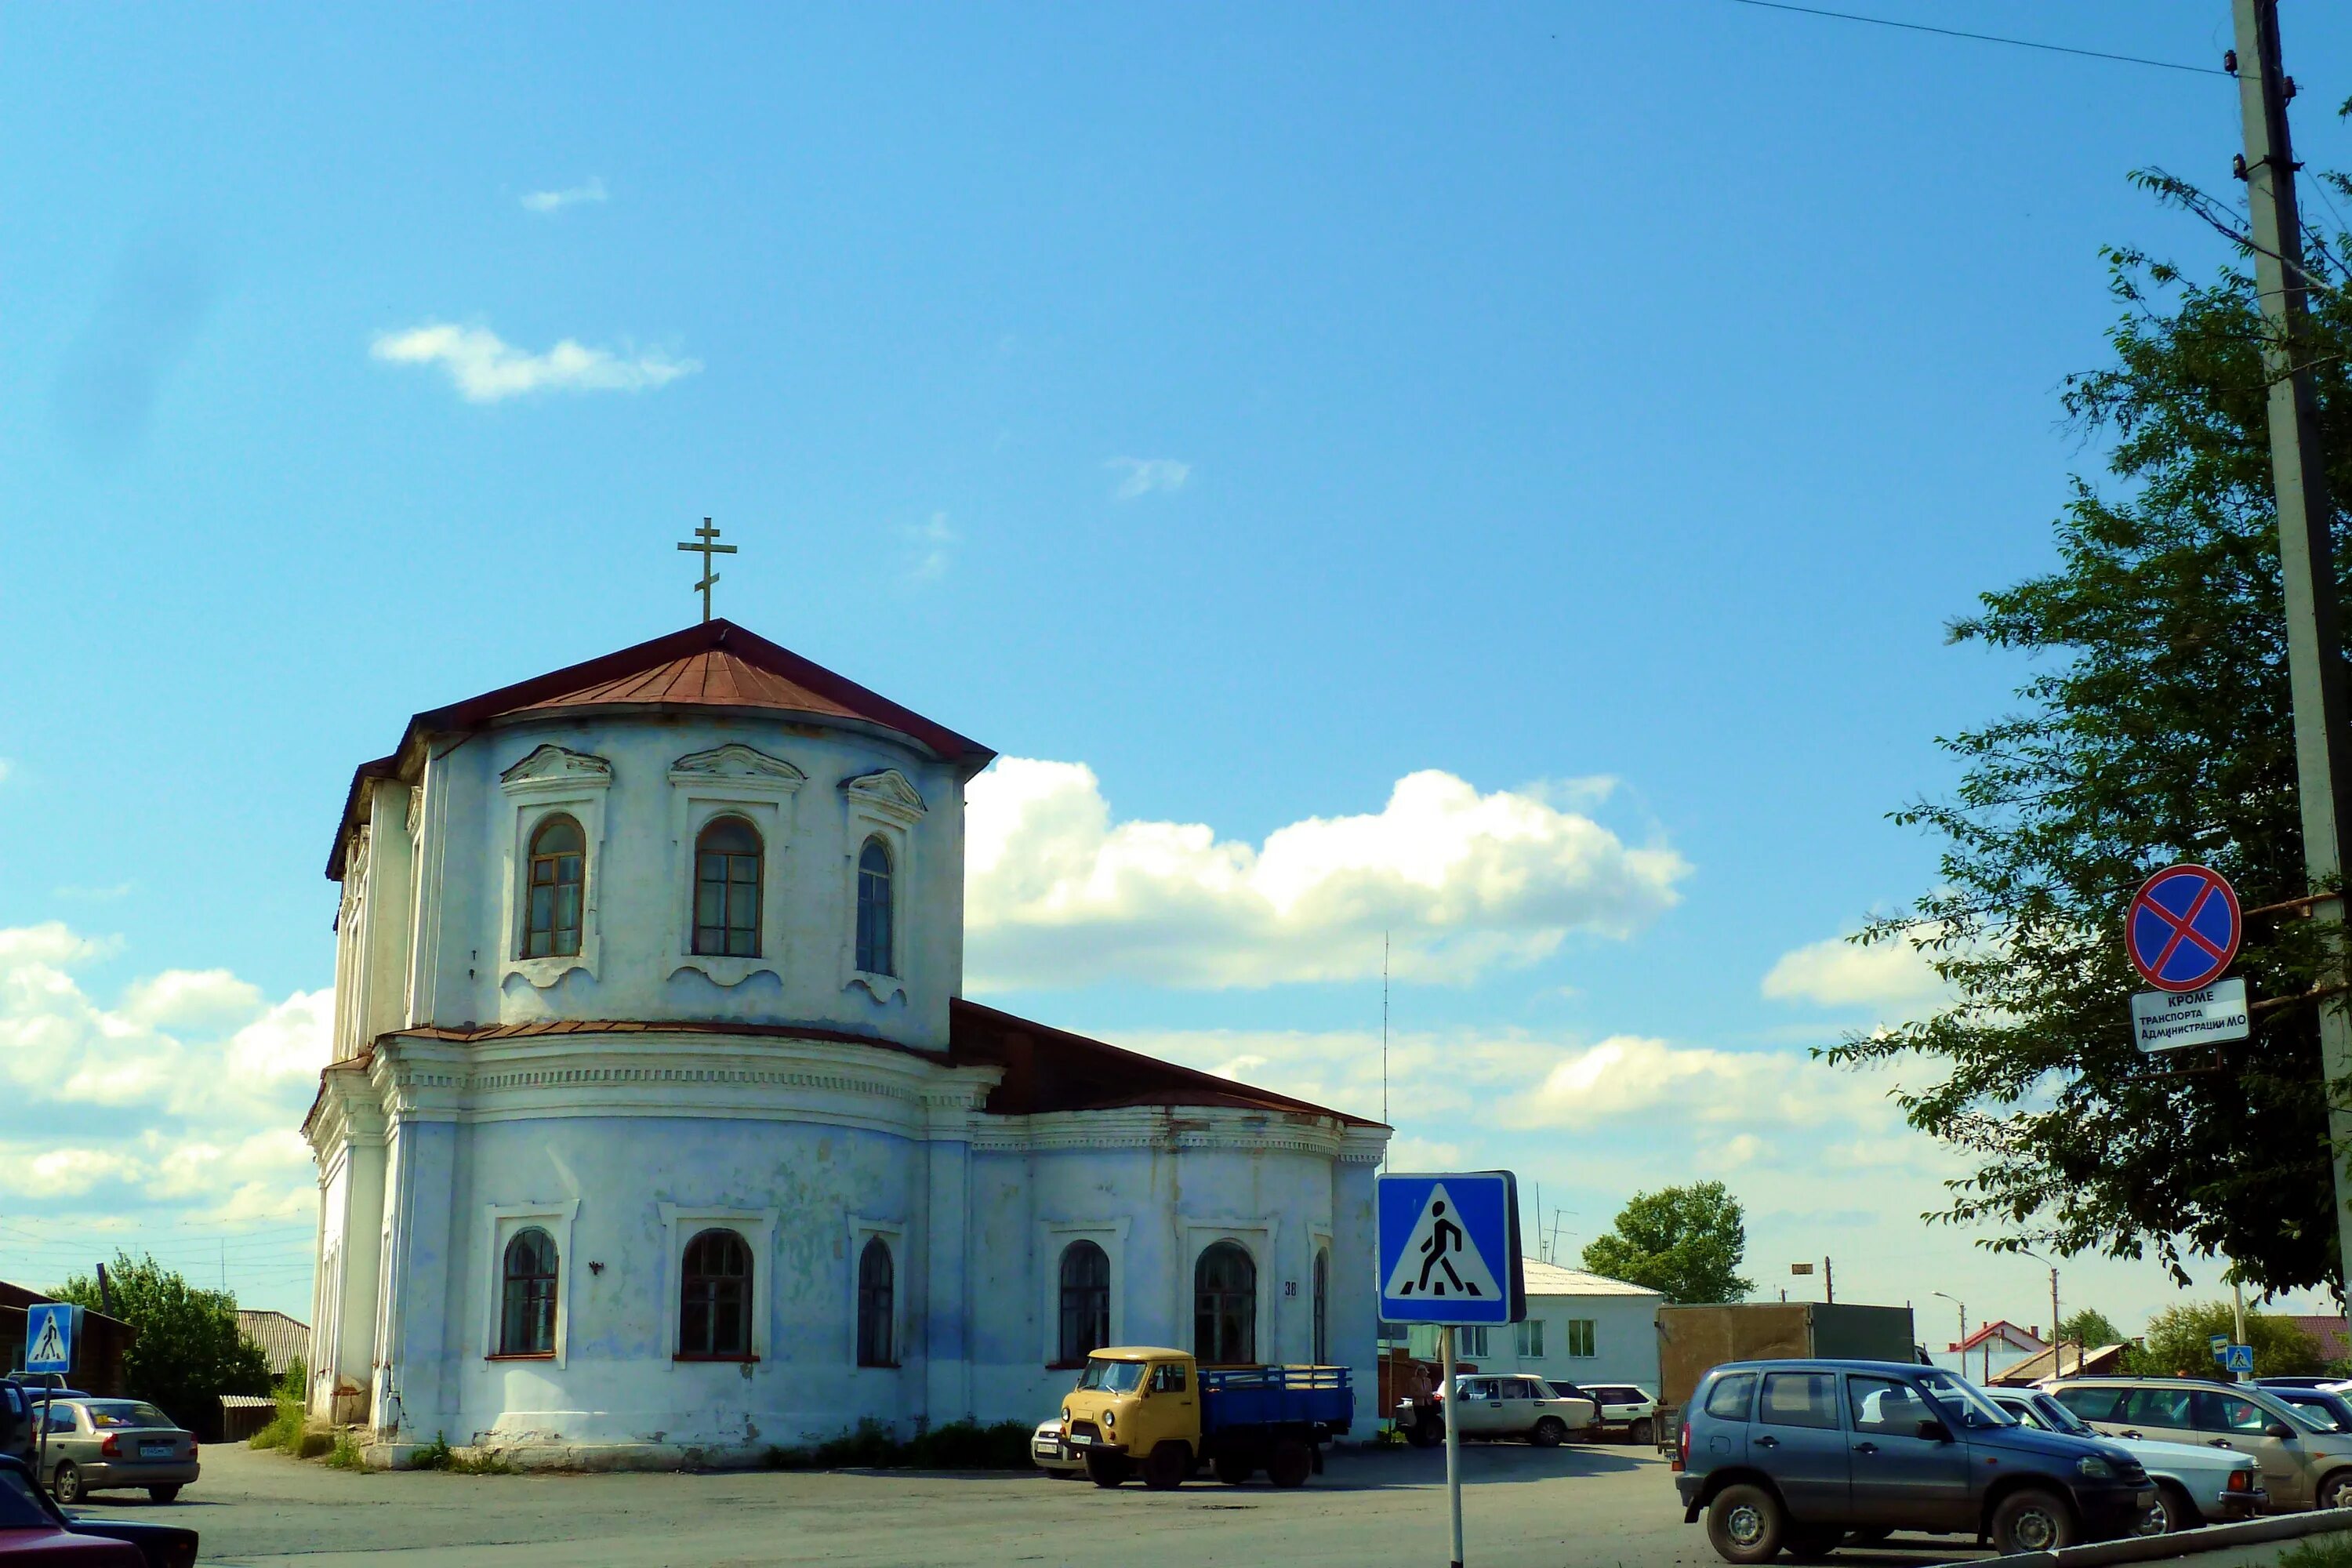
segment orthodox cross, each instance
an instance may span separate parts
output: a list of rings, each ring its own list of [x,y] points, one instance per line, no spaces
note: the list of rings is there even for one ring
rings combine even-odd
[[[715,543],[722,531],[711,526],[711,520],[706,516],[703,526],[694,531],[700,542],[680,542],[676,546],[679,551],[701,553],[704,559],[703,576],[696,585],[702,596],[703,622],[711,619],[711,588],[721,577],[712,569],[714,554],[737,552],[738,546]]]

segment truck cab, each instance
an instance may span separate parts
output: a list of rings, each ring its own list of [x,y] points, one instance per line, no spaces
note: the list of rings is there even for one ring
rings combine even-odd
[[[1262,1468],[1276,1486],[1298,1486],[1320,1467],[1320,1445],[1349,1429],[1354,1404],[1348,1370],[1340,1367],[1277,1367],[1202,1370],[1192,1354],[1168,1347],[1111,1347],[1093,1352],[1077,1384],[1062,1403],[1062,1442],[1066,1451],[1084,1458],[1089,1478],[1099,1487],[1117,1487],[1137,1473],[1155,1490],[1178,1487],[1205,1462],[1225,1484],[1242,1484]]]

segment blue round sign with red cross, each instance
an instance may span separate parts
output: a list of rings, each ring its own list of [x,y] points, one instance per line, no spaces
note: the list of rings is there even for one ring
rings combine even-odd
[[[2236,893],[2221,876],[2202,865],[2182,864],[2158,872],[2144,882],[2133,899],[2126,919],[2127,948],[2132,963],[2147,981],[2165,992],[2200,990],[2222,976],[2237,953],[2242,932],[2242,918]]]

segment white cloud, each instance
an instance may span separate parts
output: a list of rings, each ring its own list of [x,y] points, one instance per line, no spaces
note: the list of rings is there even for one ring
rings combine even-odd
[[[1294,822],[1256,846],[1219,838],[1208,825],[1113,820],[1094,773],[1083,764],[1005,757],[970,785],[967,797],[967,981],[974,989],[1068,985],[1117,977],[1192,988],[1359,979],[1381,973],[1384,932],[1392,944],[1392,973],[1407,981],[1466,982],[1496,967],[1531,963],[1551,954],[1572,930],[1622,938],[1670,908],[1687,866],[1671,848],[1633,848],[1591,818],[1509,790],[1483,795],[1460,778],[1433,769],[1400,779],[1380,813]]]
[[[520,197],[520,205],[528,210],[539,215],[552,215],[568,206],[585,203],[601,204],[608,200],[608,193],[601,177],[592,176],[583,184],[560,189],[530,192]]]
[[[224,970],[168,970],[131,982],[110,1007],[89,996],[70,972],[105,954],[110,948],[55,922],[0,931],[0,1193],[42,1202],[41,1218],[59,1224],[76,1218],[57,1205],[76,1199],[92,1205],[88,1220],[163,1216],[213,1221],[300,1211],[315,1190],[299,1126],[329,1053],[331,992],[298,993],[273,1005],[251,984]],[[96,1139],[88,1131],[95,1110],[110,1132]],[[43,1127],[79,1128],[45,1137]]]
[[[1172,458],[1140,458],[1121,456],[1106,460],[1105,467],[1122,475],[1114,490],[1113,499],[1122,501],[1133,500],[1154,492],[1173,492],[1184,487],[1192,465]]]
[[[12,764],[6,758],[0,758],[0,783],[5,783],[9,775]]]
[[[924,524],[908,526],[905,531],[914,554],[910,574],[917,582],[933,582],[944,577],[952,563],[952,547],[961,542],[961,535],[951,527],[946,511],[934,511]]]
[[[1865,1006],[1900,1010],[1934,1001],[1947,994],[1945,984],[1929,964],[1927,957],[1904,939],[1864,946],[1845,939],[1833,938],[1810,943],[1782,954],[1762,980],[1762,994],[1770,1000],[1811,1002],[1827,1007]]]
[[[373,357],[388,363],[442,366],[466,400],[483,404],[541,391],[641,391],[656,389],[702,368],[700,362],[652,351],[617,354],[606,349],[587,347],[567,337],[544,353],[532,353],[509,344],[489,329],[434,322],[404,331],[378,333],[371,347]]]

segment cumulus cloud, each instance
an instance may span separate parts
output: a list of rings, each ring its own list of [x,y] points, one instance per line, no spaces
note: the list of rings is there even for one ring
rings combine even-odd
[[[925,523],[908,527],[905,531],[913,554],[910,574],[917,582],[933,582],[944,577],[952,563],[952,549],[960,541],[960,536],[950,524],[946,511],[934,511]]]
[[[970,785],[967,796],[967,982],[974,988],[1065,985],[1116,977],[1184,987],[1255,986],[1378,975],[1388,932],[1394,974],[1408,980],[1465,983],[1496,967],[1529,963],[1554,952],[1571,931],[1623,938],[1673,905],[1687,864],[1671,849],[1632,847],[1591,818],[1520,792],[1481,793],[1462,779],[1433,769],[1400,779],[1379,813],[1299,821],[1271,833],[1261,847],[1219,837],[1208,825],[1114,819],[1095,773],[1084,764],[1005,757]]]
[[[1119,457],[1108,459],[1104,466],[1121,476],[1112,494],[1115,500],[1131,501],[1155,492],[1171,493],[1181,489],[1188,479],[1192,465],[1173,458],[1144,458]]]
[[[1810,943],[1782,954],[1762,980],[1762,994],[1769,1000],[1811,1002],[1825,1007],[1869,1007],[1901,1010],[1935,1001],[1945,994],[1945,985],[1925,955],[1906,940],[1863,946],[1846,939],[1833,938]]]
[[[567,337],[541,354],[511,346],[488,328],[431,322],[404,331],[379,333],[372,342],[372,356],[390,363],[440,366],[466,400],[484,404],[537,392],[643,391],[657,389],[703,368],[698,360],[673,357],[658,351],[622,353],[585,346]]]
[[[111,948],[53,921],[0,931],[0,1194],[40,1202],[46,1219],[69,1218],[57,1205],[85,1201],[93,1218],[156,1215],[216,1221],[307,1213],[314,1191],[306,1148],[296,1131],[329,1053],[332,992],[299,992],[272,1004],[252,984],[224,970],[167,970],[129,983],[110,1006],[86,993],[74,973]]]
[[[553,215],[569,206],[583,204],[601,204],[608,200],[608,193],[601,177],[592,176],[583,184],[566,188],[530,192],[520,196],[520,205],[532,213],[546,216]]]

